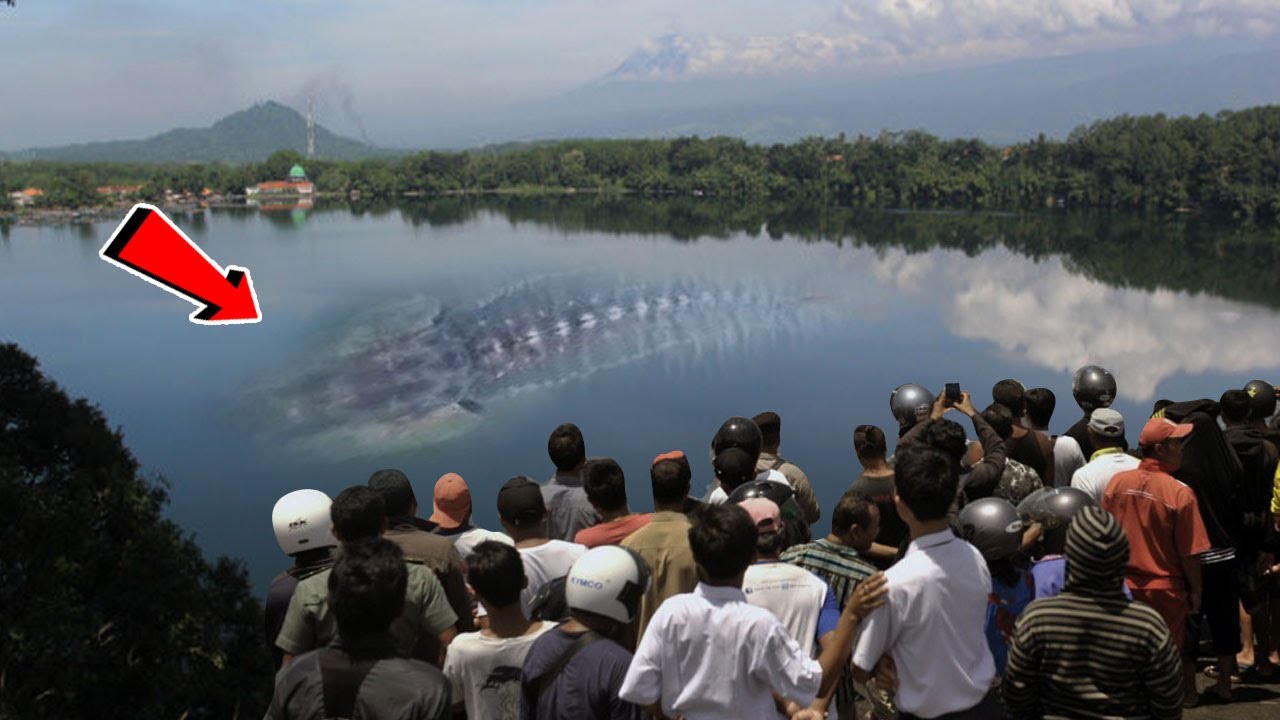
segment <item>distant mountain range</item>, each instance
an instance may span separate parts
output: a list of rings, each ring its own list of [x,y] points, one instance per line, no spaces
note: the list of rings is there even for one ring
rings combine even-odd
[[[721,74],[708,76],[697,69],[696,43],[674,34],[647,43],[597,80],[554,99],[513,107],[481,117],[428,118],[392,131],[410,145],[425,134],[436,147],[471,147],[491,143],[564,137],[667,137],[692,134],[738,136],[754,142],[788,142],[811,135],[876,134],[883,130],[922,129],[942,137],[976,137],[1002,145],[1043,135],[1061,139],[1077,126],[1123,114],[1201,114],[1280,102],[1280,44],[1226,46],[1220,42],[1192,42],[1026,60],[905,75],[854,66],[812,73]]]
[[[262,161],[277,150],[290,149],[306,152],[306,118],[293,109],[272,100],[223,117],[208,128],[177,128],[146,139],[99,142],[30,149],[0,155],[13,160],[38,160],[68,162],[133,162],[156,163],[215,162],[238,163]],[[396,152],[337,135],[317,124],[315,131],[316,156],[335,159],[354,159],[390,155]]]

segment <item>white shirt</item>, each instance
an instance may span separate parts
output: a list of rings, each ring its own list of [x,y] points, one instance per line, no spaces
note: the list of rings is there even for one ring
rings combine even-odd
[[[902,711],[924,717],[934,717],[971,708],[983,699],[995,679],[995,666],[984,632],[988,600],[992,585],[987,565],[978,550],[948,530],[913,539],[903,559],[885,571],[889,600],[871,613],[859,627],[852,660],[857,667],[869,672],[885,653],[895,662],[900,680],[895,702]]]
[[[746,571],[743,586],[743,591],[749,604],[767,609],[779,619],[808,656],[816,658],[818,646],[816,640],[819,617],[828,592],[827,582],[805,569],[791,564],[778,561],[752,564]]]
[[[566,575],[574,562],[587,551],[584,545],[558,540],[551,540],[541,545],[518,549],[522,557],[526,576],[528,580],[527,586],[521,593],[521,604],[526,616],[529,612],[529,604],[538,591],[547,582]]]
[[[660,702],[663,713],[670,717],[682,716],[690,720],[769,718],[777,716],[772,692],[805,706],[812,702],[821,684],[822,670],[817,661],[807,656],[772,612],[749,604],[741,589],[698,584],[693,593],[678,594],[666,600],[656,611],[635,654],[619,693],[623,699],[641,706]],[[982,623],[977,624],[981,640]]]
[[[784,474],[777,470],[771,469],[767,469],[762,471],[756,476],[755,481],[766,480],[780,483],[790,487],[792,487]],[[718,481],[706,500],[707,504],[716,505],[725,503],[728,498],[728,494],[720,486]]]
[[[504,533],[491,531],[474,527],[461,533],[449,536],[461,558],[465,561],[477,545],[483,542],[491,540],[514,546],[514,540]]]
[[[1068,486],[1072,477],[1077,470],[1086,464],[1086,459],[1080,446],[1076,439],[1067,435],[1062,435],[1055,438],[1053,447],[1055,470],[1055,486],[1060,487]]]
[[[1093,497],[1096,503],[1101,506],[1103,496],[1108,485],[1114,476],[1120,472],[1135,469],[1139,466],[1140,461],[1118,448],[1111,452],[1106,448],[1094,453],[1092,460],[1075,473],[1070,482],[1071,487],[1079,489]]]
[[[530,646],[538,637],[556,626],[555,622],[542,622],[539,627],[521,637],[513,638],[488,637],[479,632],[464,633],[457,636],[449,646],[443,670],[452,685],[452,697],[454,702],[464,701],[468,717],[501,720],[519,720],[522,678],[521,670]]]

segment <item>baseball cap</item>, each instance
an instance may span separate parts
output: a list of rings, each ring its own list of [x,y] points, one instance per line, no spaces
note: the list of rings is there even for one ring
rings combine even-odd
[[[781,422],[780,416],[775,412],[767,411],[757,414],[752,418],[759,428],[763,435],[779,434],[780,430]]]
[[[775,532],[781,530],[780,513],[778,505],[768,498],[760,497],[754,497],[737,504],[747,511],[760,533]]]
[[[1185,437],[1191,433],[1194,428],[1191,424],[1178,424],[1163,418],[1152,418],[1146,422],[1139,439],[1139,445],[1145,447],[1151,447],[1168,439]]]
[[[540,486],[526,476],[517,476],[505,483],[499,491],[496,502],[498,511],[501,518],[516,525],[530,524],[541,520],[546,511]]]
[[[1124,423],[1122,415],[1118,412],[1109,408],[1097,408],[1091,413],[1088,427],[1095,432],[1106,437],[1122,437],[1124,433]]]
[[[650,466],[656,465],[660,462],[667,460],[682,461],[687,462],[687,459],[682,450],[673,450],[659,455],[654,458]]]
[[[469,489],[464,479],[456,473],[446,473],[439,478],[435,484],[433,498],[434,512],[429,519],[443,528],[451,528],[461,526],[467,521],[472,505]]]

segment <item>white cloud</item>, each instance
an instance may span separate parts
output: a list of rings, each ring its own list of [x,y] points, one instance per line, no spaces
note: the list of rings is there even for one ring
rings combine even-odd
[[[880,281],[901,291],[931,294],[952,333],[960,337],[992,343],[1003,355],[1068,375],[1087,363],[1107,367],[1116,376],[1119,395],[1136,402],[1150,402],[1165,381],[1178,374],[1220,373],[1237,374],[1273,369],[1280,354],[1280,337],[1275,334],[1275,310],[1206,295],[1166,290],[1148,291],[1114,287],[1068,271],[1060,256],[1037,262],[1000,248],[970,259],[959,251],[909,255],[899,249],[888,252],[873,271]]]

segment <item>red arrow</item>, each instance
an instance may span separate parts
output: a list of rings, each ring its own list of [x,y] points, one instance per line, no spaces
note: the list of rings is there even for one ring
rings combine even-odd
[[[191,322],[201,324],[234,324],[259,322],[262,316],[248,270],[237,266],[229,266],[224,270],[211,259],[158,208],[147,204],[136,204],[100,251],[101,258],[200,306],[190,317]]]

